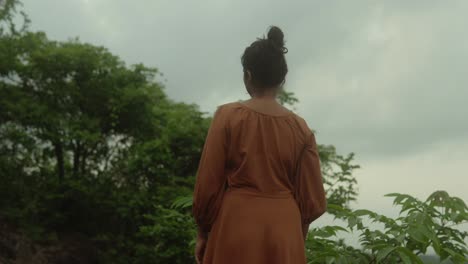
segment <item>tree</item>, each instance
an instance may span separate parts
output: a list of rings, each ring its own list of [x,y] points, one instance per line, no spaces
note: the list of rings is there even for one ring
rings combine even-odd
[[[172,234],[179,239],[188,237],[191,231],[170,229],[175,225],[160,226],[161,221],[173,221],[165,218],[169,204],[176,196],[189,194],[192,182],[189,177],[195,173],[201,146],[210,121],[198,110],[198,106],[175,102],[167,98],[161,84],[157,82],[158,71],[140,64],[128,66],[105,48],[83,43],[76,39],[64,42],[50,41],[42,31],[0,35],[0,220],[6,219],[20,228],[31,238],[49,244],[70,233],[84,234],[87,239],[98,241],[101,262],[121,263],[138,262],[144,263],[153,262],[190,263],[191,254],[182,239],[177,246],[167,234]],[[155,250],[155,243],[169,246]],[[160,222],[155,228],[153,221]]]
[[[277,97],[278,101],[283,105],[288,105],[294,107],[294,106],[299,100],[295,97],[293,92],[288,92],[282,88],[278,94]]]
[[[63,43],[49,41],[44,33],[28,33],[21,37],[2,41],[1,46],[9,51],[10,61],[5,59],[0,76],[1,111],[0,118],[3,124],[14,124],[28,131],[29,136],[40,143],[44,152],[53,151],[58,179],[63,180],[67,173],[75,177],[88,173],[96,175],[110,164],[109,160],[115,157],[114,153],[123,149],[130,140],[157,135],[158,131],[152,120],[154,108],[160,101],[166,100],[160,86],[152,81],[157,71],[140,65],[127,68],[123,62],[103,48],[81,43],[76,40]]]
[[[30,23],[30,21],[26,14],[22,10],[18,10],[22,3],[18,0],[4,0],[0,2],[0,37],[7,35],[16,35],[26,31]],[[22,24],[20,28],[18,28],[14,20],[16,15],[20,15],[22,19]]]

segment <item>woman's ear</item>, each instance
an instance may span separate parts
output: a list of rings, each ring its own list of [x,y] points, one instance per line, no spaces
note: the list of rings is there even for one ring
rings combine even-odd
[[[250,83],[252,79],[252,76],[250,71],[246,70],[244,70],[244,80],[246,83]]]
[[[252,91],[252,87],[251,83],[252,79],[252,75],[251,75],[250,71],[246,70],[244,70],[244,74],[243,78],[245,86],[247,91],[250,96],[253,96]]]

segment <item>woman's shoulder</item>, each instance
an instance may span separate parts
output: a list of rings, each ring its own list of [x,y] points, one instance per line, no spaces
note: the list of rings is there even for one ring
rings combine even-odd
[[[236,110],[240,110],[243,112],[247,113],[251,113],[251,108],[245,106],[242,102],[243,101],[232,101],[234,102],[230,102],[222,104],[217,106],[218,110],[219,110],[227,114],[236,112]],[[306,120],[296,113],[286,108],[288,110],[288,114],[279,116],[275,116],[280,118],[285,119],[284,118],[292,120],[299,128],[308,130],[308,123],[305,121]],[[249,109],[248,110],[250,111],[243,111],[245,110]],[[272,115],[268,115],[266,116],[270,116]]]
[[[239,106],[235,103],[237,102],[230,102],[218,105],[217,106],[215,112],[216,113],[225,116],[225,117],[231,114],[236,107],[238,107]]]
[[[307,141],[314,133],[310,125],[310,122],[306,121],[306,119],[299,115],[295,113],[293,119],[294,120],[293,122],[300,134],[304,141]]]
[[[239,103],[241,102],[237,101],[232,101],[234,102],[229,102],[219,105],[218,104],[218,109],[220,108],[227,109],[231,109],[235,108],[240,107]]]
[[[295,118],[300,126],[301,128],[305,129],[309,129],[309,125],[307,121],[301,116],[297,114],[296,113]]]
[[[243,109],[241,110],[252,109],[247,107],[241,102],[243,101],[234,101],[232,102],[225,103],[217,106],[218,111],[221,111],[225,113],[233,112],[237,109]],[[302,117],[293,111],[290,110],[286,108],[288,110],[288,114],[275,117],[287,117],[293,120],[293,123],[295,123],[301,128],[306,129],[309,127],[308,124],[303,117]]]
[[[221,108],[226,110],[227,111],[231,110],[231,112],[235,112],[232,110],[246,110],[241,112],[250,113],[254,113],[269,117],[278,118],[296,118],[296,113],[295,113],[289,109],[283,106],[284,110],[283,109],[284,114],[279,115],[264,113],[259,111],[245,103],[247,101],[235,101],[226,103],[223,104],[218,106],[218,110],[219,109]]]
[[[234,111],[232,110],[236,108],[236,103],[234,102],[229,102],[223,104],[217,105],[214,114],[214,118],[219,120],[223,119],[225,123],[229,123],[233,116],[232,114]]]

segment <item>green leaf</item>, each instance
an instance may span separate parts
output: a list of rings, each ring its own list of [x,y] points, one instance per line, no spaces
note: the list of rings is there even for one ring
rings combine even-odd
[[[397,252],[403,262],[403,263],[408,264],[412,264],[410,257],[409,257],[404,253],[400,251]]]
[[[379,251],[378,252],[376,256],[378,262],[382,261],[385,258],[392,252],[396,249],[398,248],[396,247],[388,247],[384,248]]]
[[[402,194],[398,193],[390,193],[383,195],[386,197],[392,197],[399,196]]]
[[[423,243],[423,244],[427,242],[426,238],[425,238],[424,234],[420,233],[417,229],[412,228],[407,231],[411,238],[417,241],[418,242]]]
[[[402,259],[403,263],[408,264],[423,264],[422,260],[411,251],[408,249],[404,247],[398,247],[396,250],[401,259]]]
[[[327,208],[330,209],[336,210],[339,211],[346,211],[345,208],[342,207],[342,206],[334,204],[327,204]]]
[[[375,213],[369,210],[361,209],[353,211],[353,214],[356,216],[360,216],[367,215],[372,216],[370,215],[375,215]]]
[[[348,224],[349,228],[353,229],[353,227],[357,224],[357,220],[358,221],[356,217],[352,217],[348,218]]]
[[[417,231],[423,235],[427,238],[429,239],[433,239],[434,238],[436,234],[435,234],[434,230],[430,229],[427,225],[423,224],[417,226]]]
[[[457,252],[456,252],[453,250],[448,248],[444,248],[444,251],[448,252],[453,259],[454,260],[458,262],[459,260],[461,264],[462,261],[466,261],[466,257]]]

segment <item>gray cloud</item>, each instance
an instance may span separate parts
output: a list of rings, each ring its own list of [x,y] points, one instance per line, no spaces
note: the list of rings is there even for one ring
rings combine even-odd
[[[440,141],[456,140],[468,137],[468,109],[463,101],[468,97],[466,66],[468,57],[468,34],[466,12],[468,5],[466,1],[295,1],[210,1],[122,1],[100,0],[40,1],[28,0],[23,3],[33,22],[33,29],[44,30],[53,38],[64,40],[78,35],[83,41],[105,46],[131,64],[141,62],[160,69],[165,75],[167,92],[173,99],[198,103],[204,111],[213,111],[218,104],[247,97],[241,79],[240,56],[247,45],[264,33],[270,24],[280,25],[286,34],[290,72],[287,82],[287,89],[294,91],[300,100],[298,111],[318,133],[320,142],[334,144],[344,152],[353,151],[366,158],[417,153]]]

